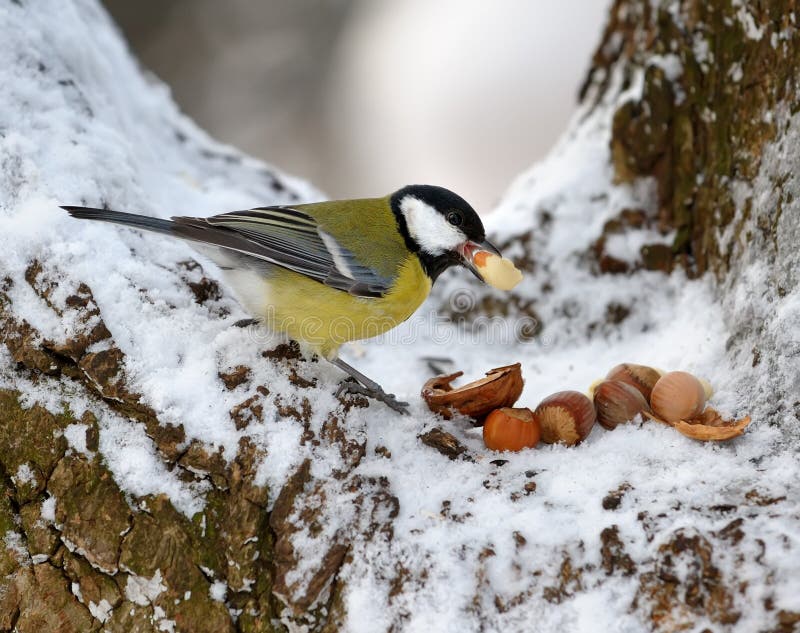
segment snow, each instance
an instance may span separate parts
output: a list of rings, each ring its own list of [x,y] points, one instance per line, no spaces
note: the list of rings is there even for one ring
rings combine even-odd
[[[89,428],[84,424],[77,423],[68,425],[64,430],[64,435],[68,442],[71,448],[81,453],[86,454],[90,453],[87,448],[86,439],[86,432]]]
[[[596,276],[586,256],[605,223],[624,209],[654,209],[654,182],[615,186],[608,153],[611,116],[617,103],[642,93],[642,72],[635,74],[626,92],[611,90],[594,111],[580,110],[550,157],[519,177],[486,220],[490,234],[501,242],[532,230],[528,248],[536,266],[517,289],[521,298],[533,301],[537,316],[521,313],[475,325],[466,314],[487,295],[505,303],[507,296],[477,285],[465,271],[451,271],[414,318],[382,338],[348,346],[343,358],[411,404],[411,417],[402,417],[377,404],[351,411],[345,421],[347,438],[366,442],[366,454],[350,476],[385,482],[397,502],[391,538],[369,537],[350,482],[334,476],[346,460],[333,444],[303,442],[306,430],[319,435],[342,373],[324,363],[278,363],[260,356],[267,345],[258,330],[230,327],[247,315],[227,288],[220,299],[199,305],[183,280],[180,262],[197,259],[208,277],[220,280],[219,270],[184,243],[66,217],[57,204],[103,205],[160,216],[208,214],[250,206],[321,197],[313,188],[212,141],[176,110],[165,87],[142,75],[97,4],[88,0],[42,0],[34,10],[12,3],[0,4],[0,23],[16,36],[0,40],[0,234],[0,268],[16,282],[8,292],[14,312],[51,340],[64,340],[75,324],[49,307],[24,280],[24,272],[34,258],[68,290],[81,280],[90,287],[105,323],[125,357],[127,383],[165,424],[182,424],[188,442],[195,438],[232,460],[244,436],[262,453],[256,483],[270,487],[269,504],[303,459],[311,458],[311,477],[324,493],[309,491],[306,510],[318,512],[316,534],[300,529],[290,537],[299,563],[286,578],[300,596],[332,543],[349,543],[348,557],[338,576],[347,617],[344,630],[463,631],[642,631],[642,613],[630,609],[638,588],[638,577],[606,576],[601,564],[601,531],[615,524],[630,557],[643,567],[655,564],[660,547],[679,529],[714,534],[739,515],[748,521],[738,559],[719,550],[715,561],[727,585],[747,583],[747,593],[736,596],[741,630],[756,630],[767,616],[762,602],[768,595],[777,608],[796,609],[800,586],[800,537],[796,414],[790,406],[800,392],[800,293],[797,289],[799,229],[792,213],[769,216],[776,207],[775,174],[791,171],[787,185],[798,190],[800,118],[778,112],[783,136],[768,152],[754,186],[734,183],[741,218],[748,200],[756,211],[742,231],[724,234],[737,268],[721,287],[711,277],[690,281],[681,272]],[[690,371],[710,380],[716,391],[711,403],[726,414],[754,416],[746,435],[721,445],[697,443],[655,423],[630,424],[609,433],[598,427],[579,447],[544,446],[514,455],[485,450],[479,431],[462,418],[447,422],[431,414],[417,395],[429,373],[426,356],[449,357],[446,367],[476,378],[490,368],[521,361],[526,383],[519,405],[533,407],[548,394],[562,389],[582,389],[622,361]],[[121,488],[134,497],[163,493],[189,518],[204,508],[205,482],[186,482],[166,467],[143,426],[100,405],[66,379],[19,377],[8,354],[0,349],[0,386],[15,386],[52,411],[92,412],[100,422],[99,454]],[[780,224],[783,238],[771,267],[738,237],[757,227],[759,213]],[[288,366],[317,385],[303,391],[314,407],[306,425],[277,413],[276,395],[296,404],[300,396],[288,377]],[[542,598],[567,556],[582,571],[581,589],[557,605]],[[416,438],[436,425],[452,433],[467,447],[472,460],[449,460]],[[258,385],[269,385],[262,421],[237,431],[229,410],[256,393]],[[610,239],[610,253],[633,262],[643,243],[668,243],[672,237],[644,231]],[[166,589],[159,570],[152,579],[128,577],[126,598],[144,606]],[[251,379],[231,391],[224,388],[217,374],[240,365],[251,367]],[[615,511],[604,509],[600,499],[623,484],[632,486]],[[71,447],[85,452],[85,428],[77,423],[66,431]],[[786,497],[779,505],[762,506],[746,495],[754,490],[763,497]],[[54,498],[42,503],[42,518],[54,521]],[[224,600],[226,583],[215,579],[210,595]],[[607,316],[614,305],[629,311],[619,324]],[[535,322],[544,328],[530,339],[518,335]],[[440,315],[448,309],[463,317],[449,323]],[[523,255],[519,241],[505,254]],[[9,531],[6,546],[22,546]],[[753,365],[753,347],[760,349],[760,364]]]
[[[16,561],[20,566],[28,566],[31,562],[31,558],[27,549],[24,537],[21,533],[12,529],[8,529],[3,536],[3,544],[6,550]]]
[[[92,601],[89,602],[88,608],[92,616],[101,622],[105,622],[110,616],[113,607],[106,599],[102,599],[97,604]]]
[[[54,523],[56,519],[55,516],[55,510],[56,498],[51,496],[45,499],[41,504],[41,518],[45,521],[49,522]]]
[[[118,482],[123,482],[123,489],[136,496],[166,494],[176,508],[190,518],[204,507],[202,494],[211,485],[204,481],[188,483],[181,481],[176,471],[169,471],[164,463],[158,456],[152,441],[147,435],[143,424],[112,415],[106,414],[100,423],[100,452],[104,457],[105,463]]]
[[[228,590],[228,585],[223,581],[217,580],[212,582],[209,588],[209,593],[212,599],[218,602],[225,602],[225,598]]]
[[[15,475],[11,477],[12,481],[18,486],[26,484],[31,484],[32,486],[36,486],[37,482],[35,473],[27,462],[19,465]]]
[[[675,236],[674,231],[664,234],[654,230],[640,230],[642,231],[628,232],[609,235],[606,240],[604,251],[610,256],[633,265],[639,258],[641,248],[646,245],[660,244],[671,245]]]
[[[132,602],[141,606],[145,606],[153,602],[162,592],[166,591],[167,587],[162,582],[161,569],[157,569],[151,579],[133,574],[128,575],[125,591],[126,598]]]
[[[748,10],[747,5],[738,0],[733,3],[734,6],[738,6],[737,14],[736,15],[747,38],[758,41],[762,39],[764,34],[764,26],[758,26],[754,17]]]
[[[709,43],[707,39],[700,37],[694,37],[692,44],[692,49],[694,57],[698,64],[700,64],[705,73],[709,64],[713,63],[714,59],[713,51],[710,50]]]
[[[672,54],[660,55],[654,55],[648,58],[648,65],[657,66],[663,70],[667,79],[672,82],[677,81],[683,73],[683,66],[679,56],[671,53]]]
[[[168,633],[175,633],[176,621],[165,617],[166,614],[162,607],[156,605],[154,608],[153,620],[157,623],[157,627],[159,631],[164,631]]]

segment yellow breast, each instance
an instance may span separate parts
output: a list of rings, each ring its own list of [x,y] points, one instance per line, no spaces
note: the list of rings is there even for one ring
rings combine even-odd
[[[427,297],[432,284],[415,255],[409,255],[402,264],[392,291],[379,298],[356,297],[324,285],[292,271],[277,268],[269,277],[250,278],[247,282],[248,288],[239,292],[246,307],[256,316],[262,317],[268,327],[274,331],[285,333],[292,338],[308,345],[317,353],[327,358],[333,358],[342,344],[349,341],[370,338],[383,334],[408,319]],[[243,287],[243,279],[229,279],[235,289]],[[261,287],[257,290],[253,286],[257,284]]]

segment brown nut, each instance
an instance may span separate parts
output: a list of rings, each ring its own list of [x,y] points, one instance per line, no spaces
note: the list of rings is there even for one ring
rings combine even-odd
[[[619,425],[630,421],[641,413],[650,412],[650,407],[642,394],[634,385],[618,380],[608,380],[599,384],[594,390],[594,402],[598,421],[605,429],[612,430]]]
[[[661,378],[661,374],[655,369],[648,366],[629,363],[623,363],[612,368],[607,374],[606,379],[611,380],[621,381],[635,387],[649,403],[652,390],[657,381]]]
[[[687,420],[696,417],[701,414],[705,406],[706,396],[702,385],[698,379],[689,373],[681,371],[668,372],[658,380],[654,386],[651,395],[650,402],[653,412],[660,418],[669,423],[674,423],[680,420]]]
[[[483,439],[487,448],[497,451],[519,451],[525,448],[534,448],[540,439],[541,431],[538,420],[534,416],[530,409],[524,408],[501,408],[492,412],[487,416],[483,429]]]
[[[449,375],[437,376],[427,381],[423,387],[421,394],[431,411],[438,413],[447,419],[456,411],[481,421],[492,411],[499,408],[513,406],[523,391],[523,381],[520,363],[492,369],[486,373],[486,377],[454,389],[450,384],[464,372],[458,372]]]
[[[588,436],[596,420],[596,412],[594,406],[587,396],[577,391],[562,391],[553,394],[542,400],[534,412],[535,417],[539,420],[542,432],[541,440],[547,443],[553,443],[560,442],[571,446],[578,443]]]

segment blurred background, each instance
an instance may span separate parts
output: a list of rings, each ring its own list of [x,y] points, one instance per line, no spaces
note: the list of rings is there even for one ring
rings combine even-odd
[[[143,65],[168,84],[182,109],[216,138],[307,179],[333,197],[379,196],[411,182],[438,184],[456,190],[480,211],[492,206],[516,175],[544,156],[563,131],[575,107],[577,91],[604,26],[610,0],[507,0],[499,3],[480,0],[274,0],[258,2],[250,0],[104,0]]]

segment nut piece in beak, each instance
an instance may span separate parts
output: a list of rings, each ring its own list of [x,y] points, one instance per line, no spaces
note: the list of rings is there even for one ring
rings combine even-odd
[[[501,256],[484,250],[477,250],[472,256],[472,261],[478,273],[483,281],[496,288],[507,291],[513,289],[523,278],[522,272],[517,269],[512,261]]]

